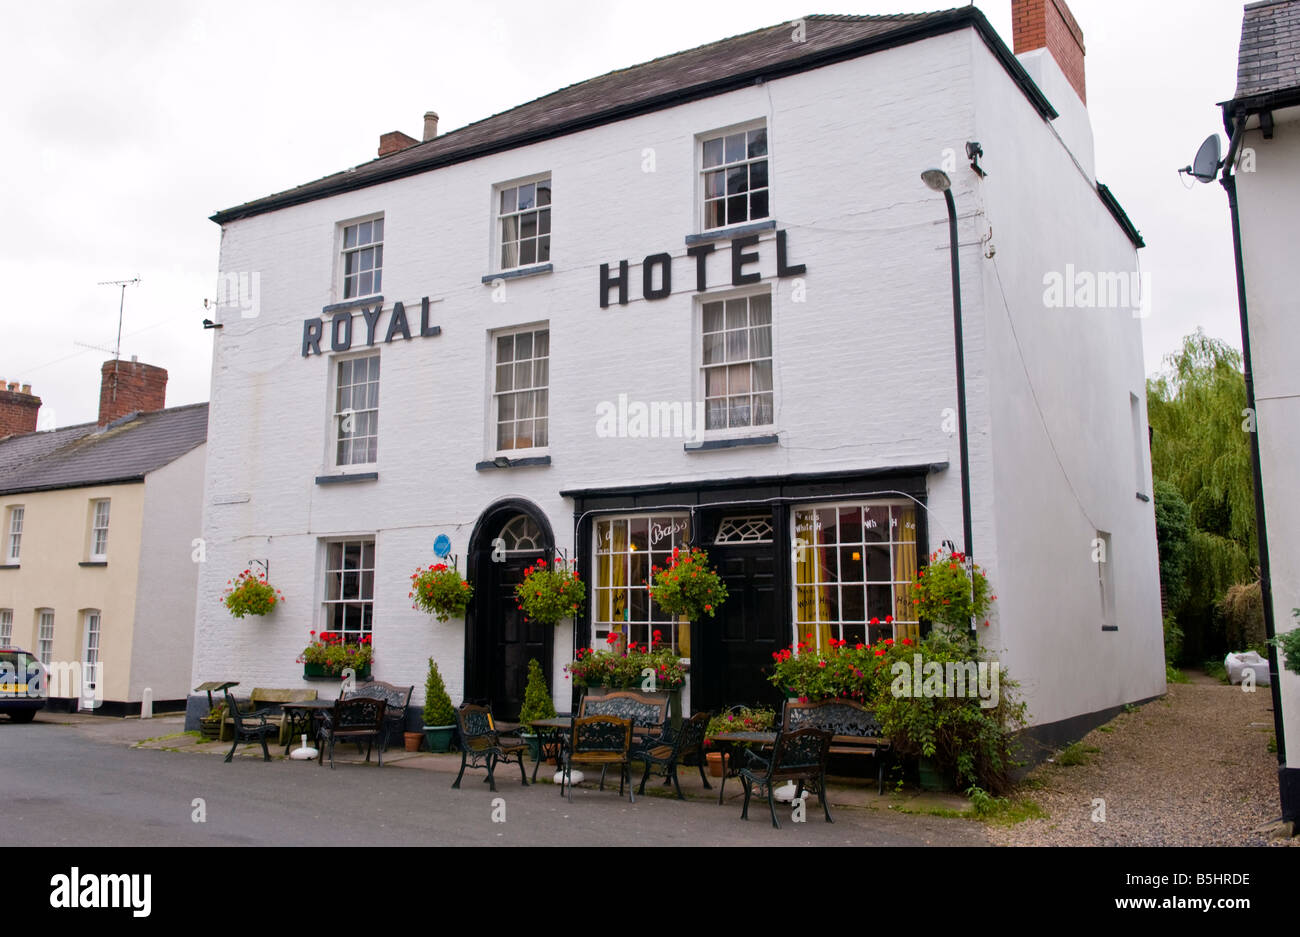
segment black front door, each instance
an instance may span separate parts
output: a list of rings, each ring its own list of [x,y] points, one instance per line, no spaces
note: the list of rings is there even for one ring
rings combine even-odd
[[[709,557],[727,586],[728,598],[717,610],[715,617],[692,625],[692,637],[704,650],[703,672],[692,683],[692,708],[713,710],[736,704],[778,704],[782,696],[768,680],[773,663],[773,653],[785,645],[781,632],[781,610],[773,545],[715,545],[709,548]]]
[[[492,562],[489,554],[479,563],[480,577],[478,596],[483,600],[478,611],[482,617],[479,623],[485,646],[481,647],[489,701],[496,719],[509,721],[517,719],[523,702],[529,660],[536,658],[548,674],[551,664],[554,628],[524,620],[524,614],[516,607],[515,586],[524,579],[524,571],[543,554],[508,555],[502,562]]]

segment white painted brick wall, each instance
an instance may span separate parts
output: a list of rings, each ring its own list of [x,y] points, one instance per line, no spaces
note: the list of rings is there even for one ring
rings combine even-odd
[[[437,656],[454,702],[463,694],[463,626],[437,623],[409,607],[408,575],[431,558],[435,534],[448,532],[463,566],[471,528],[484,507],[503,497],[527,497],[548,515],[560,547],[572,553],[572,504],[557,494],[562,489],[949,462],[953,469],[930,478],[931,542],[962,535],[957,440],[941,432],[942,409],[956,406],[944,200],[923,186],[918,173],[973,136],[982,107],[1029,110],[1005,74],[988,75],[987,51],[965,35],[949,35],[464,164],[231,223],[222,236],[221,271],[259,271],[262,307],[258,319],[228,319],[216,337],[204,530],[210,549],[200,586],[194,679],[239,678],[245,687],[298,685],[301,669],[293,660],[320,623],[321,537],[376,535],[375,677],[422,688],[426,656]],[[764,117],[771,137],[772,214],[788,234],[790,262],[806,264],[807,303],[791,303],[791,281],[776,281],[773,235],[764,234],[760,269],[773,288],[778,446],[687,454],[678,439],[600,439],[595,432],[596,406],[625,392],[633,400],[685,401],[696,397],[694,263],[685,256],[684,235],[697,231],[695,135]],[[299,356],[303,320],[338,299],[335,234],[339,222],[379,211],[385,216],[384,309],[400,299],[418,322],[419,299],[429,295],[441,336],[379,346],[382,362],[378,483],[318,486],[313,477],[328,471],[329,411],[328,358]],[[550,467],[477,472],[473,464],[492,455],[487,367],[491,330],[543,320],[551,327]],[[492,185],[549,170],[554,184],[552,274],[509,282],[505,304],[478,280],[491,271]],[[962,248],[976,542],[996,568],[986,329],[988,276]],[[235,622],[215,601],[228,577],[265,555],[288,602],[270,620]],[[654,303],[640,300],[640,258],[661,251],[673,253],[675,294]],[[630,305],[598,308],[598,267],[630,260]],[[1019,140],[985,140],[986,149],[1044,151],[1060,145],[1017,111]],[[1113,222],[1081,207],[1077,220],[1054,213],[1048,224],[1095,227],[1081,237],[1114,243]],[[561,668],[572,642],[568,627],[557,636],[552,681],[558,705],[568,705]],[[1013,200],[1002,223],[1028,231],[1045,221],[1033,204]],[[726,244],[710,261],[710,284],[729,284]],[[975,211],[970,172],[955,174],[962,213]],[[1077,347],[1043,345],[1039,353],[1064,361],[1080,354]],[[1014,540],[1021,531],[999,518],[997,537]],[[962,220],[962,243],[975,239],[980,223]],[[655,149],[655,173],[640,170],[646,147]],[[216,504],[244,492],[246,504]]]

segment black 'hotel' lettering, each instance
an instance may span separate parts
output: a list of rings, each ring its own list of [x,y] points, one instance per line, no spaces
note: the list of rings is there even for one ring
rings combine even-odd
[[[647,256],[643,262],[643,295],[646,300],[651,300],[665,298],[671,294],[671,273],[672,257],[668,252]],[[653,284],[655,267],[660,267],[662,271],[660,289],[654,289]]]
[[[759,235],[749,235],[731,240],[731,254],[732,282],[733,286],[738,286],[760,282],[761,274],[757,272],[747,274],[742,272],[745,265],[758,262],[760,256],[756,251],[745,253],[744,248],[756,246],[759,242]]]
[[[704,292],[707,288],[707,281],[706,262],[707,256],[715,250],[715,243],[702,243],[687,248],[687,255],[696,258],[696,292]]]
[[[410,340],[412,336],[410,332],[403,303],[399,301],[394,304],[384,343],[391,343],[399,331],[405,340]]]
[[[319,318],[304,319],[302,346],[302,357],[308,357],[313,351],[317,356],[321,354],[319,343],[322,336],[323,324]]]
[[[619,291],[619,305],[628,305],[628,261],[622,259],[619,263],[619,277],[611,279],[609,275],[609,265],[603,263],[600,267],[600,308],[609,308],[609,291],[611,286],[617,284]]]
[[[791,266],[787,264],[787,251],[786,230],[778,230],[776,236],[777,277],[782,278],[803,275],[806,271],[806,265],[798,264]]]

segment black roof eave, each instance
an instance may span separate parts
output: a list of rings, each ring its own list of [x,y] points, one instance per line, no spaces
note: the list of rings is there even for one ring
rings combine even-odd
[[[635,485],[630,485],[560,490],[560,495],[565,498],[578,499],[632,495],[659,495],[700,490],[825,483],[840,481],[895,477],[922,477],[947,470],[950,464],[946,461],[855,470],[840,470],[767,476],[732,477]]]
[[[434,155],[422,160],[368,171],[359,178],[348,178],[347,174],[309,191],[291,190],[215,213],[209,220],[221,224],[367,187],[532,144],[739,89],[753,84],[757,79],[772,80],[966,28],[974,29],[1045,121],[1060,116],[977,7],[970,6],[944,12],[922,22],[775,65],[765,66],[712,82],[680,89],[626,105],[595,112],[554,126],[518,134],[460,152]]]
[[[1238,116],[1255,114],[1287,107],[1300,106],[1300,86],[1238,97],[1217,104],[1222,110],[1225,129],[1230,138],[1233,132],[1235,120]]]
[[[1102,202],[1111,214],[1135,248],[1142,248],[1146,246],[1142,236],[1107,185],[1097,182],[1097,192]]]
[[[40,485],[32,485],[13,488],[0,489],[0,496],[15,495],[60,490],[109,486],[145,482],[146,474],[135,475],[93,480],[77,481]]]

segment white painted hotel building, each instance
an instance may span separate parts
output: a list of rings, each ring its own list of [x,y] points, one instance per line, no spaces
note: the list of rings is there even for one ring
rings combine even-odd
[[[771,653],[803,633],[854,640],[916,628],[904,585],[928,552],[963,535],[946,202],[919,179],[933,165],[949,172],[958,211],[975,553],[1000,597],[981,637],[1023,685],[1039,732],[1059,736],[1165,689],[1139,319],[1132,309],[1049,305],[1043,297],[1050,274],[1098,277],[1135,271],[1139,235],[1095,176],[1077,29],[1056,0],[1016,0],[1017,59],[976,9],[884,17],[817,16],[736,37],[591,80],[441,136],[430,114],[423,141],[386,134],[376,161],[218,214],[223,281],[255,284],[254,302],[224,310],[215,342],[194,681],[238,679],[244,687],[301,685],[299,654],[313,629],[373,635],[375,679],[415,686],[419,705],[427,657],[438,659],[453,699],[489,699],[501,717],[517,712],[528,658],[541,659],[561,712],[572,705],[564,668],[578,646],[600,645],[611,630],[643,643],[658,628],[691,662],[689,705],[697,710],[766,697]],[[689,543],[706,547],[731,589],[717,619],[672,623],[647,600],[648,567]],[[549,629],[520,622],[511,593],[525,563],[556,550],[576,559],[592,593],[582,618]],[[476,591],[466,617],[441,624],[410,606],[409,574],[430,562],[440,534]],[[267,619],[233,620],[216,601],[229,576],[263,559],[287,602]],[[706,426],[667,434],[647,421],[653,405]],[[491,562],[499,538],[507,561]]]

